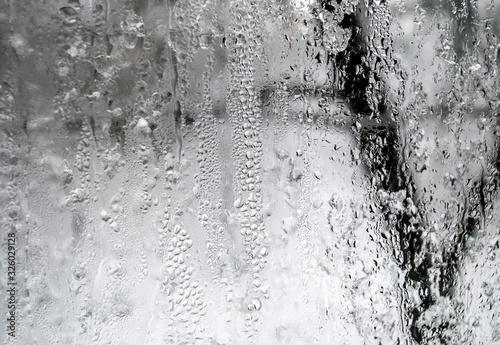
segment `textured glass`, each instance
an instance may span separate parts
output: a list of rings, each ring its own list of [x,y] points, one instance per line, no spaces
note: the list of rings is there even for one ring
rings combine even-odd
[[[191,344],[212,345],[259,344],[500,344],[500,161],[499,114],[500,0],[62,0],[52,1],[0,0],[0,239],[2,342],[15,345],[96,344],[130,345]]]

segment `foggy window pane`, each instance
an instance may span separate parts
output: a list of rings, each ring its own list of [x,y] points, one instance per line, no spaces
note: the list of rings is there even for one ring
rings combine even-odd
[[[279,344],[500,344],[500,295],[499,96],[500,2],[496,0],[461,1],[343,0],[79,0],[33,1],[0,1],[0,152],[1,290],[2,339],[5,344],[222,345]]]

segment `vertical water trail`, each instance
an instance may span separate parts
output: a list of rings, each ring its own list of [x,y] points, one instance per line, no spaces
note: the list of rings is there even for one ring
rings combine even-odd
[[[0,335],[5,344],[380,344],[488,344],[500,341],[498,270],[499,247],[498,218],[498,90],[499,4],[497,0],[429,1],[232,0],[160,1],[63,0],[56,3],[7,2],[0,4],[0,187],[1,247],[9,252],[8,237],[16,234],[16,338],[5,332]],[[8,301],[8,274],[0,277],[1,299]],[[4,271],[13,265],[5,254],[0,260]],[[0,314],[9,315],[9,303],[0,304]]]

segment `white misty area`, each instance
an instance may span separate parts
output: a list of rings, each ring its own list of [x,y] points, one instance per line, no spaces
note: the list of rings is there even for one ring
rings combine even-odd
[[[15,251],[15,260],[2,254],[2,272],[15,265],[15,275],[2,274],[0,314],[5,315],[4,344],[222,345],[243,344],[500,344],[499,232],[498,93],[499,1],[349,1],[151,0],[147,1],[63,0],[49,3],[11,2],[0,5],[0,214],[3,253]],[[14,315],[8,301],[13,280],[16,286]],[[15,247],[8,246],[15,233]]]

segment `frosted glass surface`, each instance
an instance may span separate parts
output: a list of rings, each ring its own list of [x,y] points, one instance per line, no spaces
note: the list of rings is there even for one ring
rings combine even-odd
[[[500,2],[496,0],[263,0],[60,0],[48,1],[4,0],[0,2],[0,257],[1,341],[12,345],[99,344],[119,345],[428,344],[500,344],[500,178],[499,102]]]

